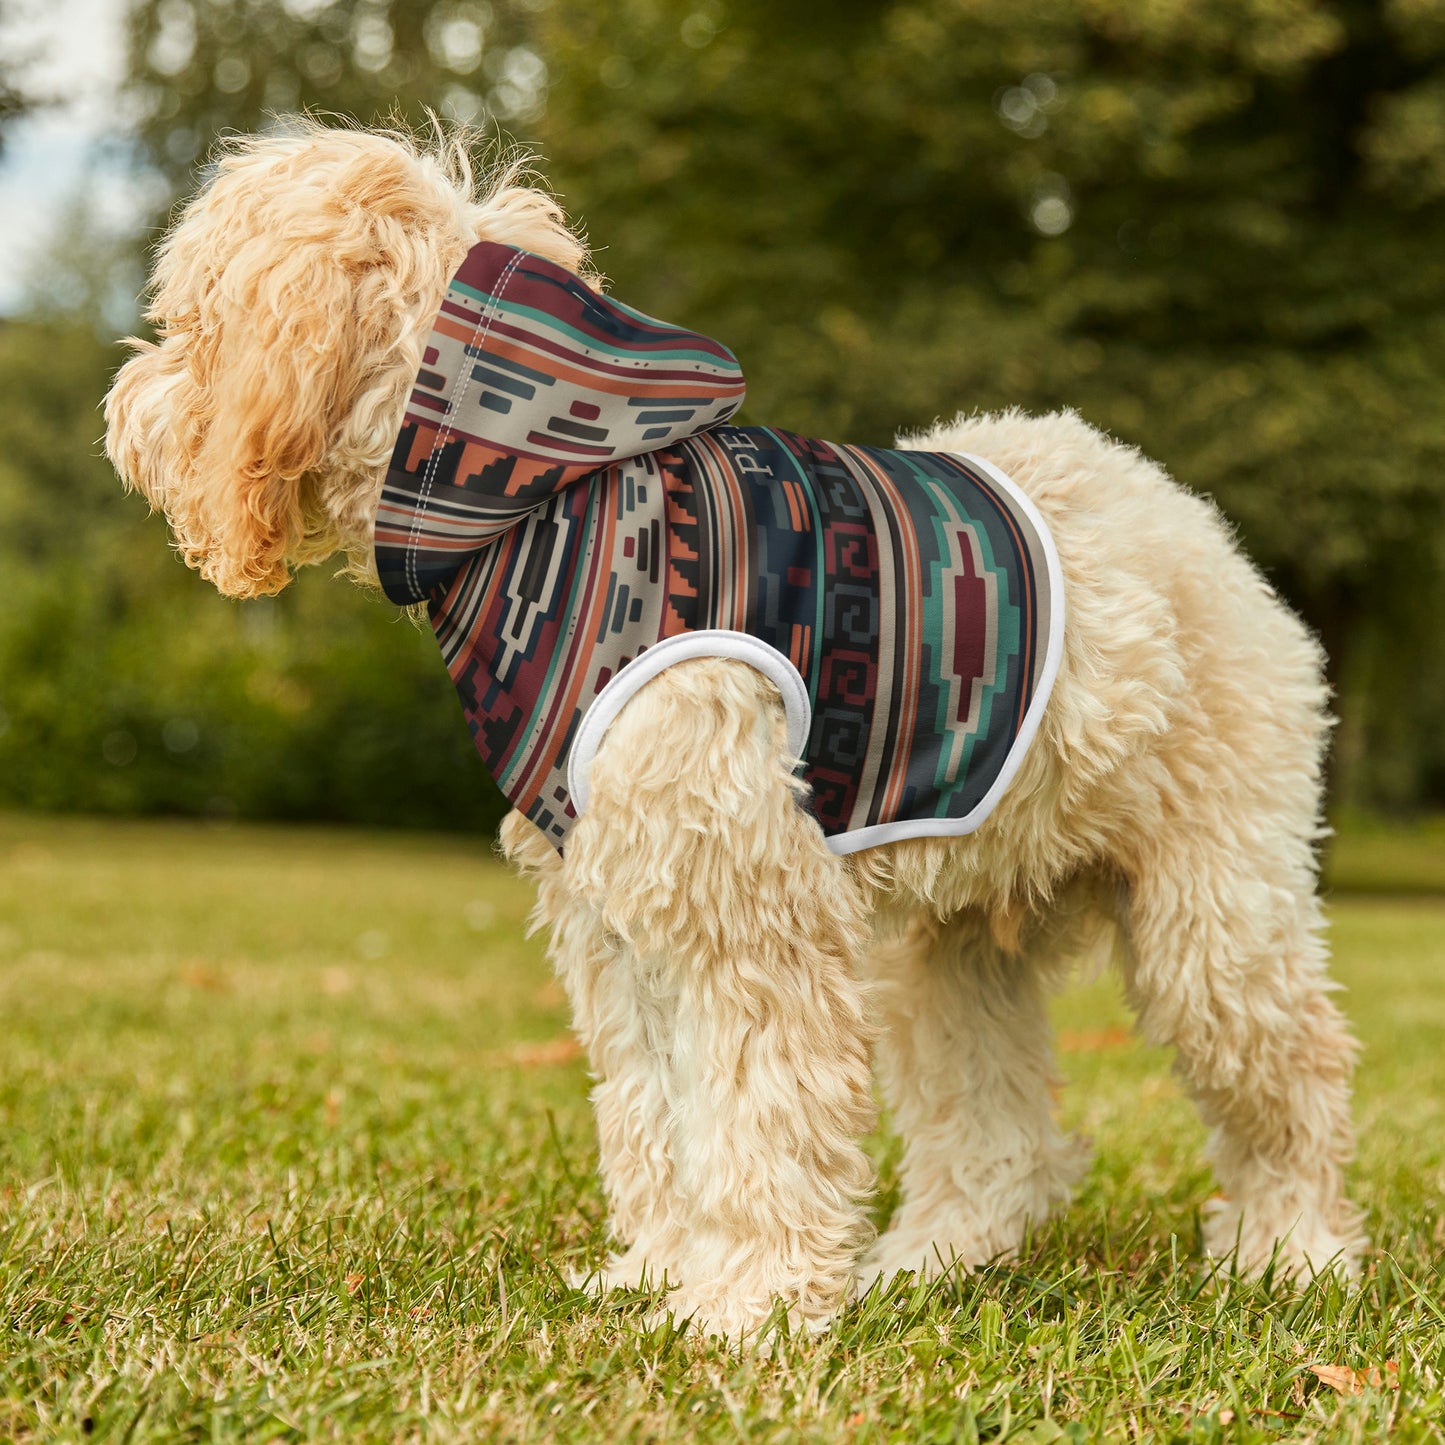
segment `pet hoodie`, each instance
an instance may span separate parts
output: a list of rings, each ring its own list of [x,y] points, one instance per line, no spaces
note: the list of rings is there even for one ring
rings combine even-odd
[[[897,838],[969,833],[984,820],[1010,781],[1037,729],[1062,651],[1063,599],[1057,554],[1038,512],[1004,475],[980,457],[836,445],[769,428],[729,425],[745,394],[739,363],[719,342],[650,318],[594,291],[555,263],[505,245],[476,244],[451,282],[427,343],[381,498],[375,532],[378,573],[387,597],[404,606],[424,601],[480,755],[504,794],[560,849],[586,804],[589,768],[609,725],[636,690],[672,663],[701,656],[742,659],[777,684],[813,812],[833,851],[843,854]]]

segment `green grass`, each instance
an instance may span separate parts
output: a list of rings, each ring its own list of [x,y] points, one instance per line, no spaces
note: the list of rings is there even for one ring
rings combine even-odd
[[[1364,815],[1349,815],[1337,821],[1337,833],[1330,841],[1325,872],[1326,886],[1341,891],[1401,895],[1445,894],[1445,816],[1426,817],[1407,823],[1380,820]]]
[[[1128,1016],[1107,982],[1060,1000],[1066,1119],[1094,1137],[1099,1158],[1074,1207],[1035,1237],[1018,1266],[865,1301],[821,1341],[782,1343],[773,1359],[744,1357],[642,1324],[644,1297],[592,1301],[566,1284],[568,1270],[602,1250],[602,1217],[583,1067],[566,1056],[566,1007],[523,923],[530,896],[479,844],[431,837],[0,818],[0,1440],[936,1440],[1444,1440],[1445,1316],[1440,1269],[1445,1162],[1445,900],[1334,897],[1338,971],[1365,1048],[1357,1093],[1362,1146],[1353,1181],[1377,1244],[1361,1289],[1270,1290],[1216,1281],[1198,1259],[1198,1207],[1213,1186],[1200,1162],[1201,1130],[1159,1055],[1127,1039]],[[1312,1364],[1384,1369],[1399,1385],[1344,1398],[1317,1381]]]

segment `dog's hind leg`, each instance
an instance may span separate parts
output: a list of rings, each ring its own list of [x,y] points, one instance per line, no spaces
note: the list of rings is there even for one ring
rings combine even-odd
[[[1212,840],[1201,830],[1178,839],[1156,838],[1132,881],[1126,982],[1147,1039],[1176,1048],[1178,1068],[1212,1130],[1211,1157],[1226,1198],[1205,1222],[1205,1247],[1216,1256],[1237,1251],[1237,1265],[1245,1273],[1260,1274],[1278,1249],[1278,1267],[1285,1272],[1354,1271],[1363,1241],[1356,1212],[1344,1196],[1343,1169],[1353,1149],[1348,1085],[1356,1047],[1331,999],[1320,913],[1306,841],[1269,841],[1265,827],[1244,827]]]
[[[654,1030],[647,1036],[666,1101],[664,1128],[677,1253],[666,1261],[673,1289],[666,1308],[699,1330],[737,1340],[759,1331],[780,1299],[796,1325],[821,1328],[850,1294],[856,1257],[870,1235],[864,1205],[873,1177],[860,1141],[874,1122],[864,991],[854,969],[866,935],[862,892],[801,805],[787,754],[781,706],[772,685],[745,663],[710,659],[678,663],[645,686],[615,721],[591,769],[589,801],[568,842],[564,872],[571,890],[596,909],[605,930],[628,948]]]
[[[921,917],[896,939],[882,942],[872,952],[884,1025],[877,1052],[884,1094],[904,1143],[901,1207],[862,1268],[860,1287],[907,1270],[934,1275],[955,1265],[972,1268],[1015,1252],[1030,1220],[1039,1221],[1068,1199],[1087,1162],[1087,1149],[1060,1131],[1053,1117],[1051,1086],[1053,1055],[1045,994],[1060,966],[1039,943],[1014,950],[1000,947],[982,914],[969,911],[943,924]]]

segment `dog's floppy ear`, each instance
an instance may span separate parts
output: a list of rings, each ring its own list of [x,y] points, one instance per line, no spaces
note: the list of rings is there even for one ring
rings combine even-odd
[[[193,489],[180,483],[194,471],[187,458],[194,450],[194,433],[205,425],[198,413],[196,388],[189,371],[184,341],[170,337],[165,345],[129,337],[127,344],[136,353],[121,367],[105,400],[106,449],[111,461],[128,488],[142,492],[154,509],[165,511],[178,537],[198,536],[195,521],[187,515],[195,503]],[[189,563],[196,565],[193,549],[180,543]]]
[[[165,511],[183,558],[228,596],[249,597],[281,590],[294,567],[343,550],[364,560],[370,549],[370,516],[426,329],[450,273],[468,249],[468,198],[439,163],[399,138],[302,122],[296,134],[239,138],[224,145],[212,181],[191,201],[157,253],[149,318],[157,327],[158,343],[138,343],[107,398],[107,449],[123,478]]]
[[[308,478],[322,466],[346,405],[355,397],[355,371],[365,366],[378,332],[396,324],[395,315],[363,314],[363,267],[318,236],[293,240],[258,236],[234,256],[216,287],[203,300],[200,324],[186,338],[187,367],[205,407],[187,461],[193,472],[192,484],[204,502],[197,531],[176,535],[187,560],[225,594],[246,597],[279,591],[290,579],[289,563],[308,561],[308,533],[314,533],[305,503]]]

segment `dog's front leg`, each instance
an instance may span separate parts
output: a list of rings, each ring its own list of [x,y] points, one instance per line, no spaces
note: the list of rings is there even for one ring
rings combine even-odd
[[[781,709],[771,685],[744,663],[702,660],[675,665],[645,687],[616,721],[592,768],[589,806],[570,837],[563,869],[571,893],[594,907],[627,963],[635,991],[631,1006],[597,1013],[598,1028],[645,1039],[667,1104],[663,1128],[670,1206],[668,1311],[702,1331],[738,1341],[759,1331],[781,1299],[795,1325],[822,1328],[848,1295],[855,1260],[870,1233],[864,1209],[872,1171],[859,1142],[874,1121],[863,991],[854,967],[866,933],[860,891],[800,804],[786,753]]]
[[[538,884],[538,902],[532,921],[549,932],[549,955],[571,1005],[573,1025],[596,1080],[591,1097],[597,1115],[600,1174],[609,1209],[608,1233],[619,1249],[599,1268],[579,1275],[579,1281],[594,1292],[676,1282],[684,1228],[673,1181],[668,1136],[667,1062],[672,1053],[671,1032],[676,1003],[669,982],[604,924],[598,902],[571,886],[572,873],[540,831],[521,814],[513,811],[503,822],[500,841],[506,858]]]

